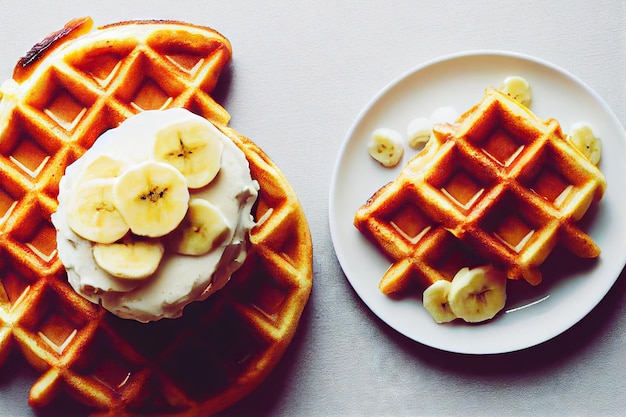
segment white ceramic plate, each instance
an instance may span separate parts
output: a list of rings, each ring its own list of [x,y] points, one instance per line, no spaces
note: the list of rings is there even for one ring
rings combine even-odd
[[[623,182],[626,177],[626,136],[620,122],[600,97],[582,82],[567,72],[548,63],[531,57],[504,52],[472,52],[449,56],[424,64],[403,75],[380,92],[362,111],[348,133],[337,160],[330,189],[329,221],[336,254],[347,278],[356,292],[370,309],[388,325],[415,341],[446,351],[473,354],[489,354],[509,352],[537,345],[558,335],[574,325],[592,310],[606,294],[620,275],[626,262],[626,192]],[[420,297],[408,299],[392,299],[379,292],[377,284],[390,263],[353,226],[353,214],[377,189],[397,176],[402,167],[415,152],[406,146],[403,161],[394,169],[384,168],[369,157],[366,147],[372,131],[379,127],[389,127],[405,133],[409,121],[418,116],[429,116],[439,106],[453,106],[460,114],[480,100],[486,87],[497,87],[508,75],[520,75],[529,81],[533,94],[531,109],[538,117],[559,119],[565,133],[577,121],[589,122],[603,142],[603,152],[600,167],[607,179],[608,188],[600,204],[584,218],[583,228],[601,248],[602,254],[597,261],[579,261],[567,256],[567,264],[554,262],[539,287],[532,287],[524,282],[509,282],[509,299],[503,313],[493,320],[479,325],[469,325],[459,321],[442,325],[436,324],[422,306]]]

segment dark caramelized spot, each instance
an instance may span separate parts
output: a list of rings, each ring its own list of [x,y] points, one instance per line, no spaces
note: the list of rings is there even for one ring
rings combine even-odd
[[[67,41],[90,31],[93,25],[93,21],[91,17],[84,17],[71,20],[63,28],[48,35],[44,39],[33,46],[18,62],[14,70],[13,78],[17,81],[20,82],[27,78],[36,65],[33,65],[40,60],[59,45]]]

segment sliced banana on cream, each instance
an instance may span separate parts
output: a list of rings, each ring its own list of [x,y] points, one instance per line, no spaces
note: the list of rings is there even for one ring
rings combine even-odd
[[[129,167],[116,181],[113,194],[115,205],[133,233],[140,236],[157,237],[164,236],[176,228],[185,216],[188,208],[189,192],[185,178],[177,169],[166,163],[151,161],[146,161]]]
[[[92,251],[94,259],[98,266],[110,274],[116,277],[126,279],[143,279],[152,275],[157,269],[160,263],[164,253],[164,246],[160,241],[155,239],[149,240],[126,239],[119,242],[107,244],[98,243],[93,246]]]
[[[250,231],[254,226],[253,209],[259,193],[259,184],[252,176],[246,154],[228,136],[202,117],[182,108],[173,108],[165,110],[147,110],[129,118],[100,136],[86,153],[69,165],[59,183],[58,208],[50,217],[56,231],[59,258],[67,270],[68,282],[77,293],[119,316],[144,322],[181,316],[184,306],[193,301],[206,298],[223,287],[237,268],[241,267],[248,253]],[[103,243],[77,236],[69,226],[68,213],[73,210],[77,188],[97,180],[108,183],[109,192],[99,199],[114,207],[123,222],[125,234],[120,232]],[[197,158],[203,151],[190,150],[189,133],[197,128],[221,142],[221,155],[215,159],[200,157],[201,165],[188,165],[186,160]],[[165,162],[159,158],[159,147],[168,141],[163,138],[171,133],[175,139],[174,148],[178,147],[184,163],[179,165],[187,177],[175,167],[176,163]],[[172,243],[180,230],[193,223],[197,229],[192,236],[181,237],[179,242],[186,252],[199,254],[195,256],[178,253]],[[204,171],[206,162],[212,166],[195,186],[208,182],[206,186],[193,189],[196,170]],[[215,206],[215,210],[199,208],[195,198]],[[109,232],[111,228],[104,223],[101,232]],[[157,131],[161,136],[162,142],[157,141]],[[189,224],[184,220],[189,212]]]
[[[67,221],[69,226],[78,236],[91,241],[101,243],[112,243],[123,237],[129,231],[129,226],[116,207],[114,200],[114,190],[116,182],[113,178],[96,178],[82,183],[77,186],[71,201],[68,205]]]
[[[195,189],[203,187],[210,183],[216,176],[220,169],[223,144],[219,137],[219,131],[213,126],[204,120],[186,119],[187,120],[176,121],[158,130],[152,151],[152,156],[154,160],[170,164],[181,172],[186,179],[189,188]]]
[[[599,163],[602,151],[602,142],[595,134],[591,126],[585,122],[577,122],[571,126],[567,139],[578,149],[582,152],[589,161],[595,165]]]
[[[392,167],[398,164],[404,153],[404,139],[401,133],[389,128],[378,128],[373,132],[368,145],[368,151],[371,157],[386,167]]]
[[[514,76],[516,75],[506,77],[503,82],[499,89],[506,94],[524,106],[529,107],[531,103],[532,99],[532,94],[531,90],[530,85],[526,79],[520,76]]]
[[[490,266],[484,266],[471,269],[467,268],[462,268],[454,277],[451,283],[448,296],[449,307],[456,316],[467,322],[473,323],[488,320],[494,317],[504,307],[506,300],[506,289],[507,277],[503,272]]]
[[[83,182],[98,178],[114,178],[120,175],[130,163],[105,155],[100,155],[87,164],[85,166],[82,170],[78,182]]]
[[[443,323],[450,322],[458,317],[452,312],[448,301],[448,298],[452,282],[444,280],[438,280],[429,286],[423,293],[423,305],[437,323]]]
[[[186,255],[202,255],[207,253],[217,246],[231,239],[232,230],[229,226],[227,220],[218,207],[208,201],[201,198],[191,198],[189,202],[189,208],[185,217],[179,226],[172,234],[170,242],[173,249],[178,253]]]

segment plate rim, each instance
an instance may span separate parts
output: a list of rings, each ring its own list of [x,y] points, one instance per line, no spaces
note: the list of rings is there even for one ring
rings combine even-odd
[[[568,79],[580,88],[596,103],[602,108],[602,112],[617,126],[621,127],[624,132],[622,139],[626,144],[626,133],[622,124],[612,110],[600,95],[579,78],[567,70],[546,60],[527,54],[512,51],[497,49],[473,49],[444,55],[426,60],[401,73],[385,85],[365,103],[353,120],[343,139],[333,166],[329,191],[329,197],[328,208],[329,212],[328,221],[333,249],[346,280],[364,305],[383,323],[399,334],[417,343],[447,352],[474,355],[486,355],[507,353],[522,350],[542,344],[558,336],[577,324],[591,312],[606,296],[623,273],[626,262],[626,250],[621,260],[614,262],[619,271],[606,290],[594,303],[590,303],[588,310],[576,315],[573,319],[564,322],[547,335],[543,335],[532,339],[527,343],[515,343],[507,345],[505,349],[464,349],[460,347],[454,348],[437,343],[430,343],[426,340],[413,337],[403,332],[379,314],[378,310],[370,304],[352,282],[346,271],[345,265],[348,261],[339,243],[339,231],[336,222],[337,202],[334,196],[338,187],[340,167],[357,129],[364,118],[382,98],[389,94],[391,90],[408,78],[431,67],[460,59],[486,57],[491,58],[518,59],[547,69]]]

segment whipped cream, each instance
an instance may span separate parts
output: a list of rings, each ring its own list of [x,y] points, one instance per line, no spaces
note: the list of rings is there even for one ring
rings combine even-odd
[[[156,131],[166,124],[191,118],[204,119],[184,109],[169,109],[162,111],[146,111],[126,120],[118,127],[105,132],[83,156],[69,166],[59,184],[59,205],[51,220],[57,231],[58,254],[67,271],[69,283],[77,293],[121,317],[145,322],[181,316],[185,306],[191,302],[205,299],[225,285],[233,274],[243,263],[247,255],[248,233],[255,224],[250,211],[258,195],[259,185],[251,177],[249,165],[242,151],[226,136],[220,132],[219,136],[224,144],[219,175],[206,187],[190,191],[191,196],[206,199],[219,208],[234,231],[231,238],[205,255],[198,256],[184,255],[166,251],[156,272],[145,280],[131,280],[114,277],[98,266],[93,257],[92,250],[93,242],[82,238],[72,231],[67,222],[68,204],[73,187],[83,167],[101,155],[136,163],[148,160]]]

